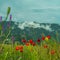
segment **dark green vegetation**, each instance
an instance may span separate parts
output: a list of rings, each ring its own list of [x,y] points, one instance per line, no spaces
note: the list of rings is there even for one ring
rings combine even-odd
[[[23,29],[23,30],[18,27],[20,23],[11,21],[2,21],[1,23],[0,21],[0,26],[2,24],[4,25],[2,25],[3,27],[2,31],[0,29],[0,35],[2,33],[2,36],[0,36],[0,41],[3,41],[4,38],[5,40],[5,38],[9,32],[10,31],[11,31],[8,37],[7,38],[7,39],[11,39],[12,36],[14,36],[15,40],[13,41],[17,41],[22,42],[20,41],[24,38],[28,40],[30,39],[37,40],[39,37],[40,39],[42,34],[46,35],[50,35],[51,36],[57,40],[56,36],[57,36],[58,33],[58,39],[60,39],[59,35],[60,37],[60,25],[56,24],[51,24],[51,29],[54,31],[50,31],[42,28],[37,28],[29,27],[25,27],[25,29]],[[40,25],[45,25],[43,26],[48,25],[50,25],[46,23],[44,24],[45,23],[40,23]],[[8,24],[10,23],[10,26],[8,28]],[[3,35],[5,37],[2,39]],[[3,24],[3,23],[4,23],[5,24]],[[15,25],[15,23],[16,23],[16,24]],[[2,27],[0,27],[0,28],[1,28]]]

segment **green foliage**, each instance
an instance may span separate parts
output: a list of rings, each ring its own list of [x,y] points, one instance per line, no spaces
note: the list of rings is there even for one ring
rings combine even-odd
[[[0,23],[0,32],[2,28],[1,24]]]
[[[49,60],[47,59],[52,60],[59,60],[60,58],[60,44],[59,44],[55,41],[51,41],[53,40],[49,41],[47,44],[44,40],[42,44],[41,42],[41,45],[31,46],[33,45],[27,46],[23,45],[24,47],[24,48],[23,52],[17,51],[15,49],[17,45],[18,44],[14,44],[13,48],[12,45],[10,45],[4,44],[2,51],[0,53],[0,60]],[[56,53],[54,54],[50,54],[50,52],[52,49],[56,51]],[[49,47],[48,48],[44,48],[44,46],[46,43]],[[1,46],[1,45],[0,44],[0,46]]]
[[[10,13],[11,9],[12,8],[8,7],[7,12],[7,17]]]

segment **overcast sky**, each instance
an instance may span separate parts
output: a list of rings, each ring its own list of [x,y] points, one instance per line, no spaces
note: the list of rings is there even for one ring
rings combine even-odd
[[[59,23],[60,25],[60,0],[0,0],[0,16],[3,15],[1,16],[5,16],[7,8],[8,7],[10,6],[11,8],[11,13],[13,17],[13,20],[16,21],[36,21],[42,23]]]

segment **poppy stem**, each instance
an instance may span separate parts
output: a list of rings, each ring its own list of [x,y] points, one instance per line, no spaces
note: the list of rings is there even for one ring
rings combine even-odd
[[[50,60],[52,60],[51,57],[51,53],[50,56]],[[50,47],[50,52],[51,50],[51,45]]]
[[[22,53],[22,60],[24,60],[23,51]]]
[[[59,43],[58,35],[59,35],[57,31],[56,32],[56,38]]]
[[[2,48],[3,47],[5,42],[8,37],[9,36],[11,31],[10,30],[6,37],[6,39],[5,38],[0,49],[1,52]]]
[[[9,52],[6,52],[4,60],[6,60],[8,53]]]

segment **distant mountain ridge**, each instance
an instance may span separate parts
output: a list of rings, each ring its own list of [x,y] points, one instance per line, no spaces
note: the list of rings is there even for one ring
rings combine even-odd
[[[58,31],[59,36],[57,37],[60,39],[59,35],[60,36],[60,25],[58,24],[48,23],[44,23],[30,22],[26,22],[26,21],[21,23],[17,22],[14,22],[12,20],[10,25],[12,28],[10,29],[12,29],[10,34],[9,37],[14,36],[16,41],[20,41],[24,38],[28,40],[30,39],[37,40],[37,39],[42,37],[41,36],[42,33],[46,35],[50,35],[55,38],[56,38],[56,34]],[[5,21],[4,24],[5,27],[4,28],[8,27],[7,26],[8,21]],[[5,30],[5,35],[8,31]]]

